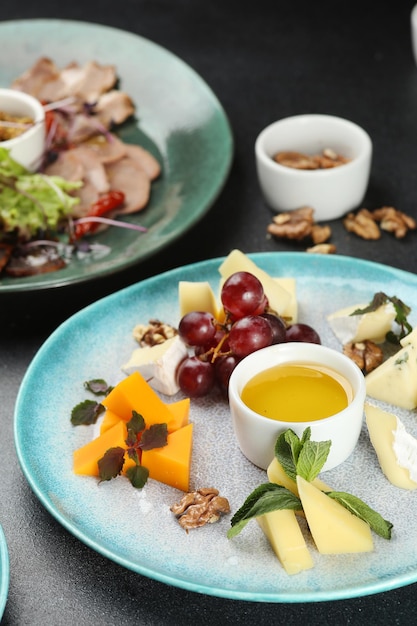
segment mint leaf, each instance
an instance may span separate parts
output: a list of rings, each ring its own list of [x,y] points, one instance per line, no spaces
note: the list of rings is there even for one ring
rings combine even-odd
[[[92,380],[84,382],[84,387],[89,391],[95,395],[100,395],[104,396],[108,394],[111,389],[103,379],[92,379]]]
[[[97,402],[93,400],[85,400],[80,403],[73,408],[71,414],[71,422],[74,426],[83,425],[90,425],[96,423],[99,416],[104,410],[104,406]]]
[[[296,466],[294,461],[292,448],[287,439],[286,434],[290,431],[285,431],[279,435],[276,441],[274,452],[276,458],[282,466],[285,472],[288,476],[294,480],[296,479]],[[296,437],[295,433],[291,432]]]
[[[338,502],[353,514],[355,515],[367,523],[376,534],[386,539],[391,539],[391,531],[393,527],[392,523],[386,520],[378,513],[357,497],[344,492],[338,492],[332,491],[325,494]]]
[[[140,465],[136,465],[129,468],[126,472],[126,476],[130,481],[133,487],[138,488],[142,488],[146,483],[148,479],[149,475],[149,470],[145,467]]]
[[[326,441],[318,442],[307,440],[301,448],[296,467],[296,473],[309,482],[313,481],[318,475],[322,469],[327,459],[331,446],[331,441]]]
[[[163,447],[167,445],[167,441],[168,431],[166,422],[161,424],[156,424],[152,425],[147,429],[143,433],[140,441],[139,446],[142,451],[150,450],[155,448],[159,448]]]
[[[98,462],[99,473],[100,481],[107,481],[119,475],[122,471],[124,463],[124,458],[125,450],[120,447],[113,447],[106,451],[103,457]]]
[[[287,489],[274,483],[266,483],[259,486],[248,496],[243,504],[233,516],[231,520],[231,527],[227,534],[228,538],[232,538],[238,534],[250,520],[269,512],[284,509],[301,510],[302,506],[300,500]]]

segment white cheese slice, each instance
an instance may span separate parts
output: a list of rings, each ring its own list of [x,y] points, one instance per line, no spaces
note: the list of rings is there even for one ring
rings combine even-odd
[[[393,303],[389,302],[380,306],[374,311],[358,315],[351,315],[355,310],[365,308],[368,304],[359,304],[347,307],[333,313],[327,316],[328,323],[336,336],[343,345],[352,342],[358,342],[366,340],[370,340],[376,343],[382,343],[385,339],[386,334],[392,329],[392,324],[396,316],[396,312]]]
[[[307,522],[318,551],[323,554],[337,554],[367,552],[373,550],[373,541],[370,527],[366,522],[354,515],[339,503],[328,496],[301,477],[297,475],[297,485]]]
[[[246,271],[251,273],[257,277],[262,284],[271,308],[280,315],[284,316],[288,308],[291,304],[292,298],[291,294],[272,277],[266,272],[260,268],[240,250],[234,249],[229,254],[220,266],[219,271],[223,279],[227,279],[232,274],[239,271]]]
[[[403,408],[411,410],[417,407],[417,335],[414,330],[410,335],[402,341],[405,345],[398,351],[366,376],[365,379],[367,394],[373,398]],[[410,343],[406,343],[406,339]]]
[[[371,404],[365,403],[365,410],[366,422],[371,442],[376,452],[381,469],[386,477],[393,485],[405,489],[413,490],[417,488],[417,440],[407,432],[404,425],[397,416]]]
[[[314,565],[313,560],[309,552],[295,514],[292,510],[285,509],[270,512],[258,517],[257,520],[259,525],[269,541],[274,551],[288,575],[297,574],[304,570],[311,569]]]
[[[146,379],[152,388],[166,395],[173,395],[178,392],[179,388],[176,381],[176,371],[179,364],[188,354],[187,349],[185,345],[178,336],[176,336],[167,340],[163,343],[150,347],[136,348],[132,353],[128,362],[121,367],[122,371],[129,375],[136,371],[140,372],[142,376]]]

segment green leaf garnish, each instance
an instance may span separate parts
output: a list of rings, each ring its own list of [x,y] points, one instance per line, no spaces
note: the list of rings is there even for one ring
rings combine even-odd
[[[139,446],[142,451],[145,451],[166,446],[167,444],[168,431],[166,423],[152,425],[147,429],[143,432],[139,445]]]
[[[149,472],[147,468],[143,466],[139,465],[134,466],[129,468],[126,472],[126,476],[131,483],[133,487],[137,488],[141,488],[145,485],[147,481],[149,476]]]
[[[400,329],[398,335],[392,331],[389,331],[386,336],[386,340],[392,343],[396,343],[412,331],[412,327],[408,322],[407,317],[412,309],[401,300],[395,296],[391,297],[382,292],[378,292],[374,296],[371,302],[364,308],[353,311],[350,315],[360,315],[375,311],[384,304],[391,302],[393,305],[396,312],[395,322],[399,325]]]
[[[344,492],[333,492],[326,492],[326,495],[338,502],[353,514],[369,524],[369,525],[374,532],[383,538],[387,539],[391,539],[391,531],[393,527],[392,523],[386,520],[378,513],[357,497]]]
[[[296,469],[297,474],[301,476],[306,480],[310,482],[316,478],[322,469],[327,459],[331,446],[331,441],[316,442],[311,440],[305,442],[299,454]]]
[[[287,429],[277,437],[275,448],[275,457],[282,466],[286,474],[295,481],[298,475],[310,482],[314,480],[323,468],[331,448],[331,441],[323,441],[319,442],[311,441],[311,430],[308,426],[303,432],[301,440],[292,429]],[[250,520],[266,513],[282,509],[302,510],[302,503],[294,494],[282,486],[274,483],[265,483],[256,488],[246,499],[244,503],[231,519],[231,527],[227,533],[228,539],[238,535]],[[343,492],[330,491],[324,493],[338,502],[352,513],[367,523],[374,532],[386,539],[390,539],[393,525],[356,496]]]
[[[102,379],[93,379],[88,381],[84,382],[85,389],[96,395],[106,396],[112,388],[108,386],[106,382]]]
[[[299,499],[287,489],[274,483],[266,483],[257,487],[246,499],[244,503],[234,515],[231,520],[231,527],[226,535],[231,538],[239,534],[250,520],[269,512],[285,509],[301,510],[301,503]]]
[[[88,425],[95,424],[99,416],[104,410],[104,406],[97,402],[93,400],[85,400],[73,408],[71,414],[71,422],[74,426],[83,425]]]
[[[103,457],[98,462],[99,474],[100,482],[110,480],[121,474],[123,467],[125,450],[121,447],[113,447],[106,451]]]

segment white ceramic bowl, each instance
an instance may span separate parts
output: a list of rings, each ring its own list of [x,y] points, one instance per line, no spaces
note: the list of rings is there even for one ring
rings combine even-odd
[[[314,216],[316,221],[333,220],[360,206],[368,187],[372,156],[372,143],[370,137],[361,127],[350,121],[338,117],[327,115],[305,114],[282,119],[266,127],[258,136],[255,143],[256,164],[260,187],[267,204],[276,211],[289,211],[305,206],[311,206],[315,211]],[[272,159],[275,154],[282,151],[293,151],[311,155],[318,154],[328,148],[349,159],[348,163],[328,169],[308,170],[297,169],[281,165]]]
[[[9,114],[19,116],[28,116],[34,120],[34,125],[20,135],[12,139],[0,142],[0,146],[9,150],[12,158],[32,172],[36,170],[40,166],[45,146],[45,118],[44,109],[41,103],[35,98],[29,95],[19,91],[11,89],[0,89],[0,110]]]
[[[356,446],[362,426],[366,392],[364,376],[356,364],[342,353],[322,345],[302,342],[291,342],[271,346],[250,354],[239,363],[232,373],[229,383],[229,402],[234,430],[240,449],[250,461],[265,470],[273,458],[276,440],[279,434],[290,428],[300,437],[307,426],[311,428],[311,439],[315,441],[332,440],[331,449],[323,470],[332,469],[347,459]],[[294,362],[323,365],[336,371],[350,383],[353,393],[353,397],[347,408],[332,416],[317,421],[295,422],[278,421],[264,416],[250,409],[241,399],[242,390],[251,378],[260,372],[279,364]]]

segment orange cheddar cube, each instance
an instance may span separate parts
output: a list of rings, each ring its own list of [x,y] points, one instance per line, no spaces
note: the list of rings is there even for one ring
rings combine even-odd
[[[193,424],[191,423],[168,435],[168,440],[167,445],[161,448],[157,448],[142,452],[142,465],[148,469],[150,478],[171,486],[185,492],[189,491],[190,472],[191,460]]]
[[[125,421],[129,421],[132,416],[132,411],[135,411],[143,416],[147,427],[153,424],[166,423],[168,428],[168,432],[175,430],[176,423],[176,419],[171,412],[168,407],[151,387],[139,372],[135,371],[115,386],[111,392],[101,401],[105,407],[121,417]]]
[[[102,422],[100,426],[100,434],[102,434],[115,425],[119,422],[121,421],[121,420],[120,416],[116,414],[108,409],[107,409],[104,415]]]
[[[116,424],[97,437],[80,448],[76,449],[73,454],[73,466],[74,474],[99,477],[98,462],[104,455],[107,450],[114,447],[126,447],[125,442],[127,435],[126,423],[121,420]],[[135,462],[125,456],[124,471]]]
[[[185,398],[178,401],[166,404],[174,418],[173,426],[172,431],[178,430],[188,424],[190,404],[190,398]]]

